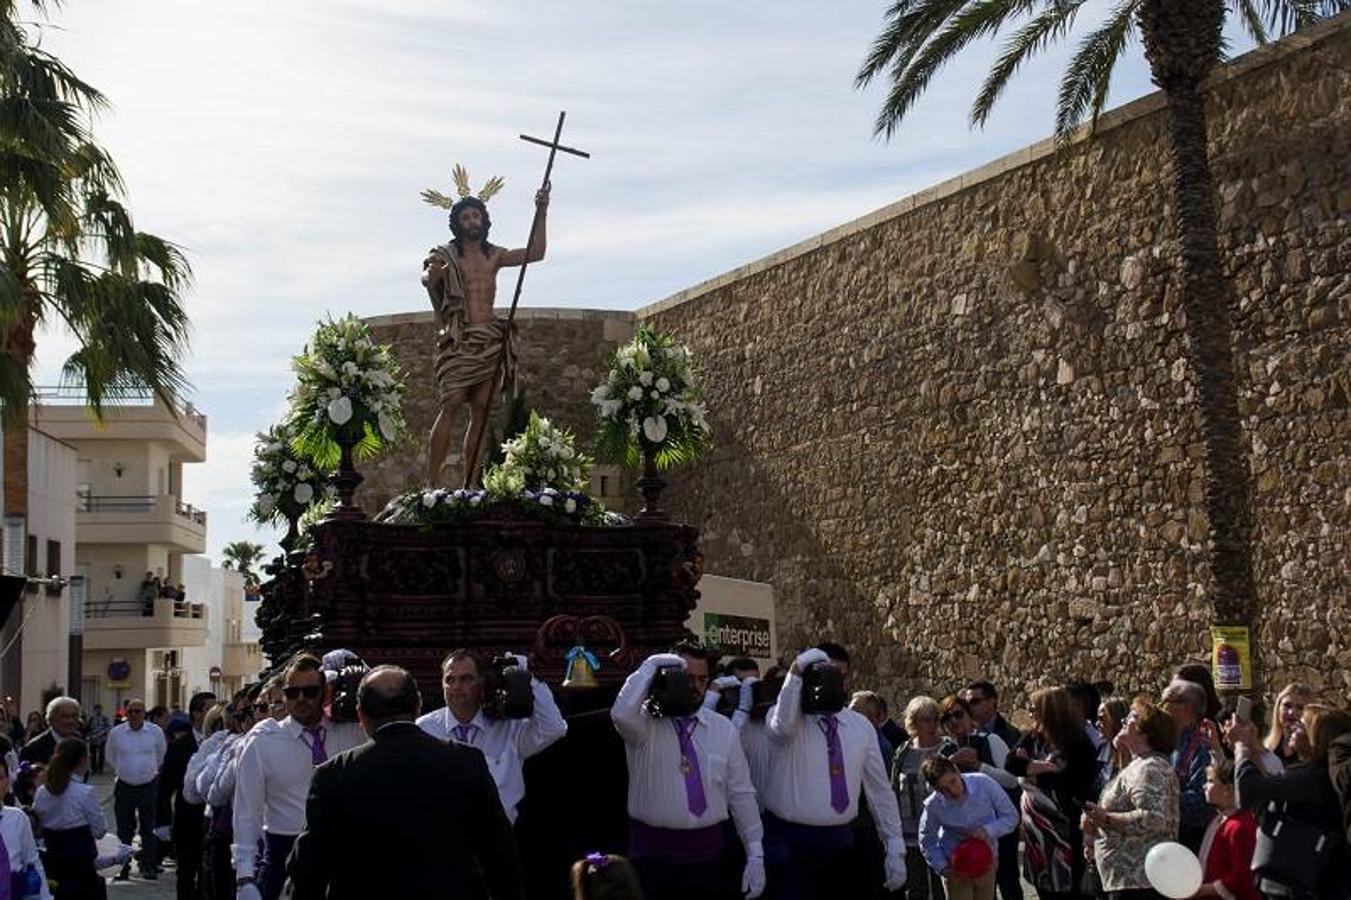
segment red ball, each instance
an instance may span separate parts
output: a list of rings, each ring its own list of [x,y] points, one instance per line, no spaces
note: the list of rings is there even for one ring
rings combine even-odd
[[[962,840],[953,851],[950,861],[950,866],[953,874],[958,877],[970,880],[979,879],[987,873],[993,865],[995,860],[994,852],[985,840],[972,836]]]

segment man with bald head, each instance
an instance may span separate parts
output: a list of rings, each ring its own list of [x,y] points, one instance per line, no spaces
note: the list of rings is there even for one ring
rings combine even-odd
[[[387,897],[426,898],[491,896],[495,900],[514,900],[523,897],[519,862],[513,835],[482,752],[470,747],[441,741],[423,731],[415,722],[420,710],[420,697],[414,677],[399,666],[378,666],[363,678],[358,691],[358,718],[372,741],[332,758],[315,770],[307,802],[305,831],[298,837],[288,865],[293,900]]]

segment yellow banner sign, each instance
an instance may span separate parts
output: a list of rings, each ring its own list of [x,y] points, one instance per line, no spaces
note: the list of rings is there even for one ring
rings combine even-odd
[[[1252,686],[1252,668],[1249,629],[1245,627],[1214,626],[1210,628],[1212,640],[1212,671],[1217,691],[1249,690]]]

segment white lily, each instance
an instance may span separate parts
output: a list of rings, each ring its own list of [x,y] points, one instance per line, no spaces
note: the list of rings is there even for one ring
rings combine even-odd
[[[330,401],[327,407],[327,413],[329,418],[335,425],[342,426],[352,419],[353,411],[352,402],[347,396],[340,396]]]
[[[643,435],[652,443],[661,443],[667,435],[668,429],[667,421],[664,416],[659,415],[657,416],[647,417],[643,422]]]
[[[294,489],[293,494],[295,501],[303,505],[310,503],[314,496],[314,488],[309,483],[301,482],[296,485]]]

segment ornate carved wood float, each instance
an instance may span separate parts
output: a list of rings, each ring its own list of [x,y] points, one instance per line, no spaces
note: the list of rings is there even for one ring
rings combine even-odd
[[[602,661],[596,678],[609,697],[636,664],[651,653],[662,651],[686,635],[684,624],[697,599],[697,529],[662,521],[606,528],[544,524],[510,508],[496,508],[467,525],[409,526],[358,520],[328,520],[314,528],[314,548],[302,558],[296,553],[263,589],[264,599],[258,615],[264,652],[277,664],[299,648],[351,648],[371,664],[392,663],[406,667],[417,677],[427,709],[440,706],[439,662],[450,648],[468,647],[487,652],[528,652],[536,675],[557,689],[566,675],[566,652],[581,642]],[[564,705],[589,709],[590,703]]]

